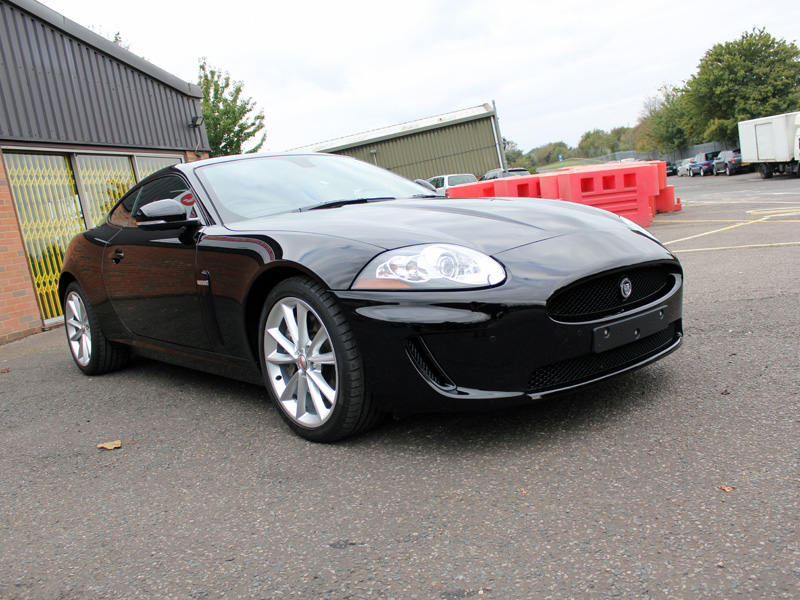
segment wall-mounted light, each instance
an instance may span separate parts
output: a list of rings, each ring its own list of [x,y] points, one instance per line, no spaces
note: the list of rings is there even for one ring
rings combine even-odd
[[[203,124],[204,120],[204,116],[193,116],[189,125],[190,127],[194,127],[195,128],[199,127]]]

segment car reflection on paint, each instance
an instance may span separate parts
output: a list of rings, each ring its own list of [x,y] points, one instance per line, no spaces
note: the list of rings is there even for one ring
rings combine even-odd
[[[365,431],[391,412],[478,410],[526,403],[581,387],[656,361],[678,348],[682,340],[682,268],[673,254],[640,227],[609,212],[559,201],[521,198],[449,199],[389,172],[346,156],[279,154],[228,157],[171,166],[136,184],[114,207],[103,224],[74,238],[67,251],[59,284],[69,348],[79,369],[91,376],[122,368],[134,353],[264,385],[282,418],[295,433],[309,440],[329,442]]]

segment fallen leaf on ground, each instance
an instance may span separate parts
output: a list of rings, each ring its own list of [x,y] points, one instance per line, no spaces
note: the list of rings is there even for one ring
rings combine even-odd
[[[727,493],[734,491],[735,488],[731,486],[720,485],[719,484],[718,489],[720,489]]]
[[[103,449],[110,450],[119,448],[122,446],[121,439],[116,441],[109,442],[98,444],[97,447],[99,449]]]
[[[0,373],[4,373],[3,374],[10,372],[10,368],[7,367],[5,368],[0,369]]]

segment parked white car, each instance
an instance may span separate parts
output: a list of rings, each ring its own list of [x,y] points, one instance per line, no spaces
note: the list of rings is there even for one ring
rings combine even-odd
[[[678,166],[677,173],[678,176],[689,176],[690,169],[689,165],[690,165],[693,159],[691,158],[686,158],[681,161]]]
[[[435,187],[437,193],[444,195],[449,187],[462,184],[477,182],[477,177],[472,174],[449,174],[445,175],[439,175],[428,179],[427,181]]]

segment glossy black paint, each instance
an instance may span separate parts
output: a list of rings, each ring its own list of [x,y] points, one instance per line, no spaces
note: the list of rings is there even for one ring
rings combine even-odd
[[[682,270],[675,256],[647,235],[631,229],[614,215],[576,205],[537,199],[406,199],[343,206],[317,211],[283,213],[255,220],[224,224],[195,172],[208,161],[173,166],[146,179],[130,192],[166,173],[181,175],[194,193],[199,224],[154,231],[108,222],[75,238],[66,253],[60,286],[62,296],[69,282],[79,280],[96,311],[109,341],[128,345],[142,355],[262,384],[258,359],[258,318],[268,293],[279,281],[298,274],[308,275],[332,291],[345,310],[363,356],[369,389],[385,411],[420,411],[487,408],[530,401],[652,362],[679,347],[682,337]],[[386,250],[431,242],[458,244],[479,250],[498,260],[506,269],[507,281],[493,288],[437,292],[356,290],[351,287],[366,263]],[[656,265],[670,270],[675,283],[666,295],[633,311],[584,323],[561,323],[548,316],[545,304],[554,292],[599,273],[621,273],[639,265]],[[664,306],[673,340],[657,353],[594,377],[540,393],[526,393],[530,373],[541,366],[597,353],[596,329],[607,324],[629,336],[633,330],[621,323],[627,319],[652,322],[652,311]]]

